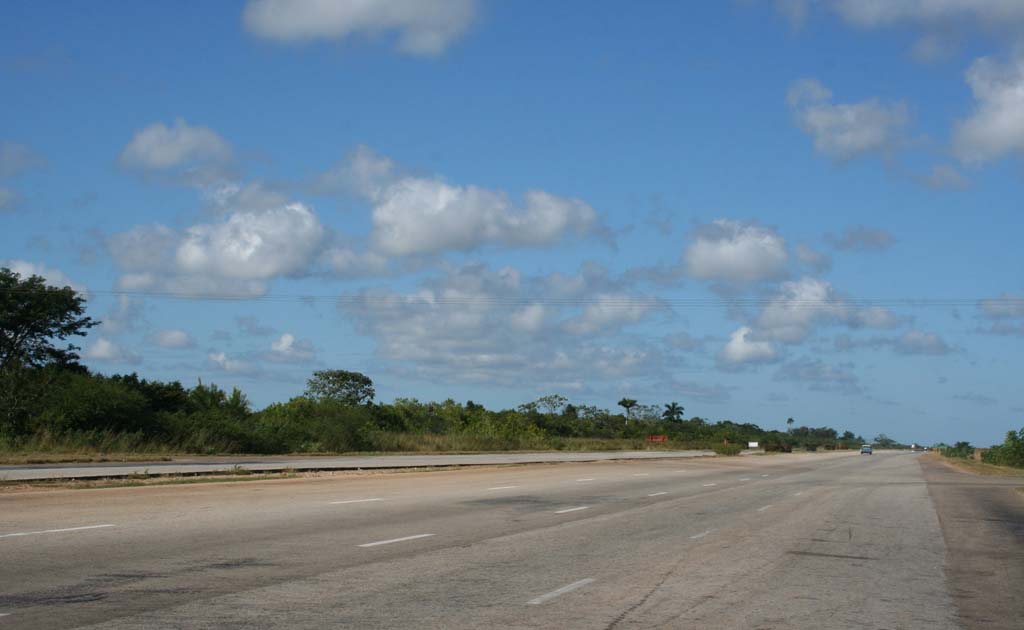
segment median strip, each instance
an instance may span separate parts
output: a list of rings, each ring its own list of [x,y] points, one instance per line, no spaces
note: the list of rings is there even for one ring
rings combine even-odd
[[[362,544],[358,545],[358,547],[372,547],[418,539],[434,536],[434,534],[420,534],[392,539]]]
[[[594,578],[586,578],[570,584],[530,600],[526,603],[529,605],[539,605],[560,596],[578,589],[593,582]]]
[[[330,502],[330,504],[335,505],[355,503],[371,502],[382,501],[382,498],[367,498],[363,499],[355,499],[345,500]]]
[[[4,534],[0,535],[0,538],[17,537],[43,534],[68,532],[88,530],[113,527],[117,525],[111,524],[101,524],[99,525],[94,525],[68,528],[52,529],[27,532],[23,532]]]
[[[563,514],[578,511],[589,509],[589,506],[580,506],[578,507],[568,508],[566,509],[560,510],[553,512],[556,514]]]

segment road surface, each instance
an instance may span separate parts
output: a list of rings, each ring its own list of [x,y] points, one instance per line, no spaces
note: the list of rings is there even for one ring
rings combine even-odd
[[[838,454],[598,462],[407,473],[376,473],[305,479],[137,488],[12,492],[0,496],[0,628],[712,628],[1021,628],[1021,509],[1011,485],[948,471],[908,453]],[[976,495],[982,489],[1006,503],[994,518],[983,501],[943,514],[960,492]],[[975,614],[988,600],[995,607],[984,620]],[[957,571],[968,571],[973,590],[967,590]],[[962,564],[973,548],[986,554]],[[1007,579],[1002,591],[985,585]]]

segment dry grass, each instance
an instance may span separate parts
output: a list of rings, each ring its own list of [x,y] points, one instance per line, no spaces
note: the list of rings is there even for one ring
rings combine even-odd
[[[959,470],[979,475],[990,476],[1019,477],[1024,478],[1024,469],[1011,467],[994,465],[982,462],[967,459],[943,457],[942,455],[933,452],[923,456],[940,461],[945,464]]]
[[[142,453],[74,453],[62,452],[48,453],[28,452],[24,453],[16,452],[0,453],[0,465],[20,465],[43,464],[74,463],[138,462],[171,461],[171,456]]]

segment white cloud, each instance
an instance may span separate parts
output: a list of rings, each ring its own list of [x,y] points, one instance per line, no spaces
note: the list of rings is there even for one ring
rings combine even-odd
[[[0,266],[5,267],[18,274],[24,279],[34,275],[42,277],[48,286],[60,288],[68,287],[87,298],[89,294],[86,287],[72,280],[59,269],[48,267],[44,264],[15,259],[0,261]]]
[[[778,353],[773,343],[769,341],[752,339],[753,332],[750,327],[743,326],[731,333],[729,340],[723,348],[719,356],[720,361],[729,365],[736,365],[771,362],[778,358]]]
[[[213,368],[221,371],[229,373],[252,374],[258,371],[258,367],[254,364],[245,360],[232,357],[221,351],[209,352],[207,356],[209,365]]]
[[[195,346],[195,341],[189,333],[185,331],[177,329],[165,329],[157,331],[149,336],[149,341],[153,344],[162,348],[173,349],[180,349],[191,348]]]
[[[107,362],[137,364],[141,362],[141,357],[125,349],[106,338],[100,337],[95,340],[91,345],[87,347],[83,353],[83,358],[90,360]]]
[[[803,79],[792,84],[787,95],[787,102],[793,110],[800,128],[813,138],[815,149],[837,161],[847,161],[870,153],[887,152],[897,145],[908,120],[907,108],[903,103],[885,104],[876,98],[857,103],[837,104],[831,102],[832,92],[815,79]]]
[[[975,109],[971,116],[956,123],[953,133],[953,144],[956,155],[964,162],[979,163],[998,158],[1010,153],[1024,151],[1024,53],[1020,53],[1004,64],[988,57],[977,59],[967,71],[966,78],[976,101]]]
[[[161,122],[154,123],[137,132],[122,151],[119,160],[122,166],[129,169],[153,172],[164,171],[181,167],[190,168],[213,165],[223,165],[231,160],[232,152],[230,144],[214,131],[203,126],[190,126],[183,119],[179,118],[169,127]]]
[[[904,22],[927,25],[969,19],[992,25],[1007,21],[1024,22],[1024,5],[1018,0],[836,0],[834,4],[837,11],[845,20],[854,25],[865,28],[875,28],[889,26]]]
[[[452,185],[437,177],[422,177],[398,173],[394,163],[361,146],[341,164],[322,176],[317,185],[321,191],[350,190],[365,197],[371,202],[373,227],[371,241],[376,252],[385,256],[404,256],[439,253],[450,250],[469,251],[489,245],[516,246],[542,246],[554,244],[571,233],[580,237],[604,232],[596,212],[582,200],[558,196],[539,190],[528,190],[520,207],[514,204],[504,192],[477,187]]]
[[[382,33],[396,32],[398,37],[397,47],[403,52],[420,55],[437,55],[465,33],[475,18],[477,7],[475,0],[250,0],[243,11],[243,23],[248,31],[258,36],[282,42],[295,42],[319,39],[343,39],[356,34],[376,36]]]
[[[293,203],[286,206],[260,212],[236,212],[220,223],[195,225],[186,230],[176,252],[176,261],[180,270],[187,273],[239,279],[263,280],[279,276],[296,274],[304,271],[317,254],[324,235],[324,230],[315,214],[303,204]]]
[[[447,270],[443,276],[423,281],[418,288],[402,293],[389,290],[365,290],[358,296],[338,302],[341,313],[352,321],[357,331],[376,340],[378,355],[404,375],[442,381],[470,381],[534,386],[560,382],[599,383],[621,375],[651,374],[666,370],[668,366],[662,347],[633,339],[624,345],[616,333],[619,327],[645,315],[653,300],[644,301],[643,297],[595,294],[571,281],[573,299],[555,293],[562,284],[550,282],[550,277],[524,278],[515,268],[490,269],[477,263]],[[581,280],[585,285],[601,282],[601,278]]]
[[[100,332],[108,334],[117,334],[134,330],[144,318],[143,305],[141,301],[121,294],[112,308],[100,318],[102,322]]]
[[[784,275],[788,257],[784,239],[773,230],[753,224],[726,219],[719,219],[697,229],[683,256],[685,266],[689,275],[697,278],[729,283],[748,283],[777,278]]]
[[[799,280],[783,282],[777,294],[764,308],[756,319],[754,327],[759,338],[775,340],[785,343],[799,343],[806,339],[816,326],[823,324],[840,324],[855,328],[862,327],[889,328],[899,324],[902,320],[890,311],[879,307],[856,308],[840,297],[830,282],[805,276]]]
[[[121,289],[157,291],[185,294],[259,295],[266,291],[266,282],[276,277],[305,274],[318,258],[322,249],[326,231],[313,211],[303,204],[294,203],[260,211],[236,211],[218,222],[194,225],[180,232],[162,225],[142,226],[114,235],[107,239],[108,250],[124,272],[119,281]]]
[[[599,331],[619,328],[623,325],[638,322],[651,312],[662,307],[658,301],[621,294],[600,294],[585,305],[580,315],[565,322],[564,329],[571,334],[581,335],[592,334]]]
[[[315,356],[315,351],[311,341],[307,339],[297,340],[291,333],[285,333],[271,343],[271,351],[265,355],[267,359],[275,362],[290,363],[304,363],[312,361]]]

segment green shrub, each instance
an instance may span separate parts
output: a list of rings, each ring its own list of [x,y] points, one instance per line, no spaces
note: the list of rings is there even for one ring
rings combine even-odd
[[[730,443],[726,444],[716,443],[711,446],[712,450],[718,455],[731,456],[736,456],[740,454],[743,449],[743,445]]]
[[[982,458],[984,462],[992,464],[1024,468],[1024,428],[1017,432],[1009,431],[1003,444],[994,446],[987,451],[983,453]]]
[[[961,441],[952,446],[940,449],[941,454],[947,457],[951,457],[968,459],[973,457],[975,447],[968,442]]]

